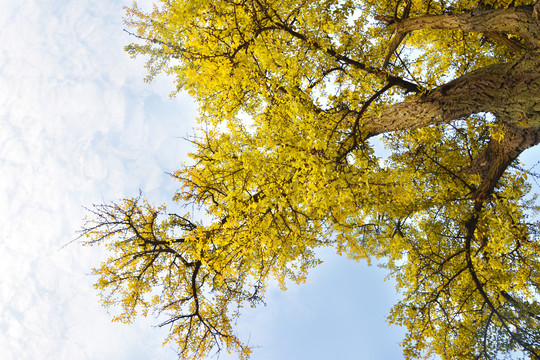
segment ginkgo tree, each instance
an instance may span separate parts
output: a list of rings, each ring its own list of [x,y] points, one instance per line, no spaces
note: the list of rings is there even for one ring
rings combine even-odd
[[[127,11],[125,22],[136,43],[126,47],[129,54],[146,57],[149,79],[162,72],[173,76],[177,92],[186,91],[198,102],[200,115],[190,162],[171,175],[179,184],[174,198],[183,212],[152,205],[140,197],[94,206],[83,230],[88,243],[108,247],[111,257],[94,269],[104,305],[117,308],[116,320],[130,322],[137,314],[158,313],[171,330],[167,340],[177,344],[181,359],[199,359],[223,349],[237,352],[240,358],[248,358],[251,351],[234,329],[243,306],[261,304],[270,279],[277,279],[283,288],[288,281],[304,282],[310,268],[320,263],[316,249],[330,246],[351,259],[378,259],[396,280],[399,298],[388,318],[408,330],[403,342],[404,358],[493,359],[517,354],[540,359],[540,229],[535,214],[538,208],[529,181],[537,176],[519,164],[520,153],[540,143],[540,3],[522,0],[160,0],[150,11],[141,11],[135,2]],[[388,157],[374,151],[374,137],[384,142]]]

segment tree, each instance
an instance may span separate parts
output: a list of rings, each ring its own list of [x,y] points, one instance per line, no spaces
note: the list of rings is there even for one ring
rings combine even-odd
[[[533,216],[538,209],[527,182],[527,171],[518,163],[519,154],[540,142],[540,4],[525,0],[323,0],[162,0],[148,14],[135,5],[127,9],[126,22],[138,42],[127,47],[130,54],[148,57],[149,79],[161,72],[174,76],[178,91],[187,91],[200,105],[200,127],[193,138],[193,161],[171,175],[180,183],[173,200],[202,210],[205,215],[199,219],[189,213],[169,213],[164,206],[155,207],[138,197],[95,207],[83,230],[89,243],[108,246],[112,257],[94,270],[105,306],[121,305],[118,321],[131,321],[138,311],[156,311],[169,317],[161,325],[171,325],[169,340],[177,343],[181,358],[198,359],[226,347],[247,359],[251,350],[234,333],[234,323],[244,305],[262,303],[269,278],[276,277],[284,288],[286,281],[304,282],[309,269],[320,263],[315,250],[328,245],[352,259],[379,259],[397,281],[400,297],[389,318],[409,330],[403,342],[406,359],[429,357],[436,354],[443,359],[492,359],[521,352],[534,359],[540,358],[540,263],[539,224]],[[383,141],[391,154],[386,160],[374,151],[374,138]]]

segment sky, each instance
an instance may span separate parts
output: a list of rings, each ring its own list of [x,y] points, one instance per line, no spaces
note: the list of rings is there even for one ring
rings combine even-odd
[[[96,247],[84,247],[74,240],[85,216],[85,207],[137,195],[140,188],[148,200],[157,204],[169,201],[177,184],[165,173],[174,171],[185,159],[190,145],[182,138],[191,134],[198,108],[188,96],[180,95],[172,99],[168,96],[173,87],[171,79],[159,78],[149,85],[143,81],[146,74],[143,60],[129,58],[122,48],[131,41],[122,26],[123,7],[129,3],[117,0],[20,0],[0,2],[0,269],[0,357],[5,360],[46,359],[177,359],[171,346],[161,346],[167,330],[154,327],[158,322],[155,318],[140,319],[129,325],[110,322],[112,315],[100,306],[90,269],[105,259],[107,253]],[[402,330],[385,322],[391,306],[396,300],[393,283],[384,280],[385,273],[378,267],[352,262],[327,251],[321,254],[325,262],[312,271],[305,285],[292,286],[285,292],[273,287],[268,291],[267,306],[245,311],[237,329],[255,348],[252,360],[398,359],[402,356],[398,344],[403,335]]]

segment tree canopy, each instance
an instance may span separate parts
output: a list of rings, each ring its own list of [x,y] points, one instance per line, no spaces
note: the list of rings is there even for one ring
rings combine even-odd
[[[137,197],[95,206],[83,229],[89,244],[105,245],[112,256],[94,270],[104,305],[119,305],[116,320],[130,322],[137,313],[157,312],[166,316],[171,330],[168,340],[177,344],[180,358],[197,360],[222,349],[237,352],[240,358],[248,358],[251,350],[236,334],[234,326],[243,306],[262,303],[269,279],[276,278],[284,288],[288,281],[302,282],[318,262],[317,249],[329,246],[352,259],[378,259],[397,282],[399,300],[388,315],[391,322],[405,327],[404,358],[491,359],[518,354],[540,359],[540,229],[535,213],[538,209],[529,181],[538,175],[526,171],[518,160],[520,154],[540,142],[540,3],[523,0],[159,0],[151,11],[141,11],[135,2],[127,11],[125,22],[136,41],[125,49],[134,56],[146,56],[149,79],[162,72],[173,76],[177,91],[186,91],[198,102],[200,117],[193,141],[192,161],[171,174],[180,184],[174,198],[185,212],[171,212]],[[388,156],[375,151],[374,142],[383,141]]]

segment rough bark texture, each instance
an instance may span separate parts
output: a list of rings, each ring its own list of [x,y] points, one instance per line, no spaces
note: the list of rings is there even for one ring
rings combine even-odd
[[[487,67],[474,71],[435,89],[427,94],[418,96],[384,109],[378,116],[373,116],[363,119],[364,127],[368,129],[370,136],[402,129],[413,129],[465,118],[472,114],[483,112],[491,113],[504,123],[504,138],[501,142],[492,139],[485,150],[473,160],[468,168],[463,170],[464,173],[478,173],[483,180],[472,196],[476,204],[482,204],[492,193],[497,183],[508,167],[523,151],[540,143],[540,70],[540,51],[533,51],[511,62]]]
[[[533,13],[533,6],[526,6],[522,7],[513,7],[506,9],[501,9],[485,10],[478,8],[469,13],[448,15],[425,16],[398,21],[392,24],[395,27],[397,34],[402,34],[412,31],[424,29],[457,29],[468,32],[473,32],[484,33],[489,32],[513,34],[521,37],[525,42],[528,49],[536,49],[540,48],[540,27]]]
[[[510,164],[525,150],[540,143],[540,128],[522,128],[507,125],[505,128],[505,135],[501,142],[492,139],[485,150],[472,161],[470,165],[464,172],[479,174],[483,180],[473,196],[476,202],[480,203],[486,200],[488,196],[492,193],[498,181]]]
[[[363,125],[368,131],[369,137],[384,133],[398,130],[418,128],[465,118],[472,114],[484,112],[488,112],[512,125],[524,124],[524,119],[528,127],[540,127],[540,70],[540,51],[533,51],[511,62],[489,66],[469,73],[435,89],[426,94],[414,96],[407,100],[384,109],[376,116],[365,117],[362,121]]]

